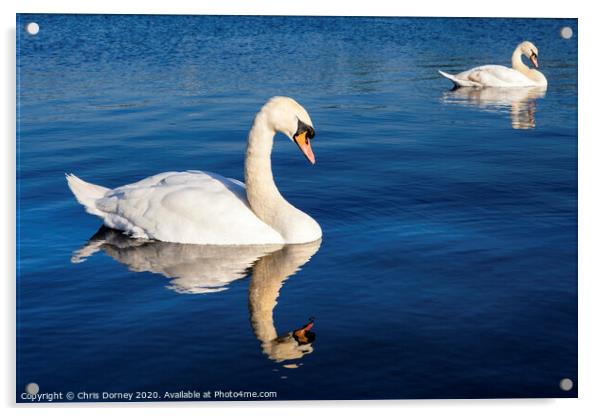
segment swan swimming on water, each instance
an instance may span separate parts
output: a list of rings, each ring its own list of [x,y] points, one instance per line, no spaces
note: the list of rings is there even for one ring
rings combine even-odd
[[[512,56],[512,68],[508,68],[500,65],[487,65],[481,66],[453,75],[439,70],[439,73],[453,82],[455,87],[547,87],[547,78],[538,69],[538,50],[532,42],[524,41],[517,46]],[[530,68],[522,62],[522,55],[527,57],[535,68]]]
[[[294,141],[310,163],[315,164],[315,159],[310,142],[315,133],[309,114],[299,103],[289,97],[272,97],[256,115],[249,133],[245,162],[245,183],[216,174],[202,171],[168,172],[157,174],[135,183],[112,189],[88,183],[71,174],[66,175],[68,184],[78,202],[85,206],[87,213],[99,216],[107,227],[122,231],[131,237],[177,243],[223,245],[295,244],[311,242],[322,238],[321,228],[315,220],[286,201],[278,190],[274,181],[271,166],[271,155],[275,133],[281,132]]]

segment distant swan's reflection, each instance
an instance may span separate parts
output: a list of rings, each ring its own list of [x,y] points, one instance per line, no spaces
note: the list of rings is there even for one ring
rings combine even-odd
[[[307,354],[313,352],[312,344],[316,335],[311,331],[313,319],[302,327],[279,336],[274,325],[273,312],[281,289],[286,279],[297,272],[319,249],[321,241],[299,245],[245,246],[212,246],[179,244],[133,239],[125,236],[121,233],[103,226],[85,245],[74,253],[71,259],[73,263],[82,262],[98,251],[102,251],[135,272],[150,272],[163,275],[171,279],[169,288],[179,293],[196,294],[224,291],[231,282],[246,277],[251,270],[251,279],[248,292],[248,302],[251,324],[256,337],[260,341],[263,352],[272,360],[278,362],[298,359]]]
[[[468,88],[464,87],[451,90],[444,93],[442,99],[443,103],[449,103],[477,107],[484,110],[498,112],[509,112],[511,119],[511,124],[514,129],[530,129],[536,126],[535,114],[536,112],[536,100],[545,97],[546,89],[541,87],[519,88]]]

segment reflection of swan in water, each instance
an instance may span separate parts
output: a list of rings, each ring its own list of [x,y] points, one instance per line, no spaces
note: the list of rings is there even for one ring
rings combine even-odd
[[[486,111],[499,112],[509,112],[511,119],[512,127],[516,129],[527,129],[535,127],[536,100],[545,97],[546,89],[541,87],[533,87],[529,88],[457,88],[443,93],[442,102],[476,107]]]
[[[179,293],[194,294],[224,291],[230,283],[252,273],[248,297],[251,324],[256,336],[261,343],[263,352],[271,359],[278,362],[300,358],[313,351],[312,344],[316,335],[310,331],[313,325],[313,319],[306,325],[279,337],[273,322],[273,313],[280,290],[285,280],[299,270],[319,249],[321,240],[310,243],[294,245],[248,246],[216,246],[170,243],[129,238],[120,232],[103,226],[85,245],[73,254],[72,262],[77,263],[85,261],[88,257],[101,250],[134,272],[150,272],[163,275],[171,279],[169,288]]]

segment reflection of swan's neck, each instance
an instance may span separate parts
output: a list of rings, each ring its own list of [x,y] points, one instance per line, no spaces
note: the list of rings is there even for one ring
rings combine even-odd
[[[307,254],[307,250],[295,250],[304,246],[286,246],[282,249],[259,259],[253,267],[252,278],[249,287],[249,305],[251,317],[251,322],[257,338],[264,344],[268,343],[277,337],[277,332],[274,325],[273,316],[273,311],[276,305],[280,290],[285,280],[297,271],[300,266],[306,262],[316,249]]]
[[[278,190],[274,181],[271,165],[271,155],[275,131],[269,120],[269,109],[265,107],[257,114],[249,134],[245,163],[245,183],[247,195],[247,199],[252,210],[260,219],[281,234],[287,242],[294,243],[310,241],[307,236],[314,236],[313,239],[319,238],[321,233],[317,224],[310,217],[293,206],[284,199]],[[299,235],[298,230],[303,230]]]
[[[282,257],[282,253],[279,251],[258,260],[253,268],[252,278],[249,287],[249,305],[251,324],[258,340],[262,343],[262,347],[265,349],[269,343],[277,337],[277,333],[273,319],[273,311],[276,305],[280,290],[284,281],[288,276],[287,274],[278,272],[278,260]]]
[[[293,358],[294,355],[299,354],[295,347],[296,343],[288,346],[284,343],[275,342],[278,336],[274,323],[273,312],[276,305],[280,290],[285,280],[303,266],[319,248],[321,240],[312,243],[299,245],[288,245],[277,251],[261,258],[254,265],[248,293],[250,320],[255,335],[262,345],[263,352],[271,358],[278,361]]]
[[[511,113],[512,127],[515,129],[530,129],[536,127],[535,112],[535,102],[533,101],[530,102],[525,100],[526,101],[518,101],[513,103],[511,107]]]

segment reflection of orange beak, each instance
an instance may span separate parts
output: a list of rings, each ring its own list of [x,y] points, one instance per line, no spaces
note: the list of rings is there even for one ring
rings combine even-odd
[[[295,142],[311,164],[315,164],[315,157],[312,150],[309,139],[307,136],[307,130],[294,136],[293,138]]]
[[[310,322],[303,327],[303,328],[295,330],[293,334],[295,338],[304,343],[308,342],[307,341],[306,334],[314,325],[314,321],[310,321]]]
[[[532,54],[530,58],[531,63],[533,64],[535,68],[538,68],[538,63],[537,56],[534,54]]]

